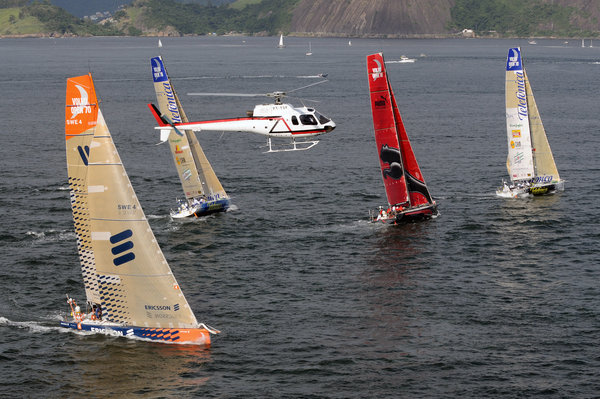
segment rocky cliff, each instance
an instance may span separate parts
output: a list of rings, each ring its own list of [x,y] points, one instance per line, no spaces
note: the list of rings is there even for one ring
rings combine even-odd
[[[447,34],[446,24],[451,20],[450,9],[454,4],[454,0],[300,0],[293,13],[290,31],[294,34],[302,35],[335,36],[368,36],[405,37],[429,35],[433,36]]]

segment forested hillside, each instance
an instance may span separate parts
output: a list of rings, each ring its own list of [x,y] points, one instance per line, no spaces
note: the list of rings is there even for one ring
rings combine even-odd
[[[50,3],[51,1],[68,3],[81,0],[45,0],[41,1],[17,0],[0,0],[0,35],[38,34],[43,35],[182,35],[226,34],[275,35],[281,32],[286,34],[312,36],[409,37],[449,37],[459,34],[465,29],[473,29],[478,36],[513,37],[552,36],[557,37],[597,37],[600,32],[600,0],[237,0],[232,3],[228,0],[136,0],[113,15],[103,16],[92,21],[80,19]],[[111,0],[117,5],[126,0]]]

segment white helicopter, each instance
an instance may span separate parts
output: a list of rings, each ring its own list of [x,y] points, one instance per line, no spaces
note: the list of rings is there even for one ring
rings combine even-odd
[[[304,140],[306,139],[330,132],[335,129],[336,125],[332,120],[321,114],[314,109],[305,106],[295,107],[287,103],[282,103],[281,99],[287,96],[286,92],[277,91],[272,93],[262,94],[218,93],[188,93],[188,95],[227,96],[236,96],[253,97],[262,96],[273,97],[275,100],[274,104],[262,104],[256,105],[253,111],[248,111],[246,117],[200,121],[184,123],[174,123],[158,111],[157,107],[153,104],[148,104],[159,126],[154,129],[160,130],[161,143],[166,141],[172,129],[181,134],[178,129],[196,131],[223,131],[256,133],[267,136],[268,152],[273,152],[307,150],[318,144],[318,140]],[[273,149],[271,138],[291,138],[290,148]],[[328,80],[324,80],[289,91],[295,91],[326,82]]]

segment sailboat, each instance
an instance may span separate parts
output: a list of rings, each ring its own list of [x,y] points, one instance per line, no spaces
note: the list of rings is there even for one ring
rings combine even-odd
[[[509,48],[506,69],[506,114],[508,149],[507,168],[511,183],[503,182],[502,187],[498,188],[496,192],[498,196],[512,198],[521,196],[547,194],[564,190],[564,182],[560,178],[541,119],[525,69],[523,65],[520,48]]]
[[[306,52],[306,56],[311,56],[313,54],[312,51],[311,46],[311,42],[309,42],[309,48],[307,54]]]
[[[172,129],[163,134],[168,134],[168,138],[162,138],[161,141],[168,139],[170,148],[183,190],[186,199],[180,200],[177,209],[171,211],[172,218],[182,218],[192,216],[201,217],[212,213],[226,211],[229,207],[230,201],[228,196],[217,177],[192,130],[181,131],[177,129]],[[161,56],[151,58],[151,65],[159,113],[171,123],[185,123],[189,122],[174,88],[168,76]]]
[[[383,181],[389,206],[385,209],[380,208],[376,215],[371,215],[372,221],[379,221],[391,223],[407,222],[430,218],[438,215],[437,206],[428,189],[413,151],[399,112],[395,97],[387,75],[383,53],[378,53],[367,56],[367,68],[372,111],[376,145],[378,151]]]
[[[280,34],[279,42],[278,47],[279,48],[281,48],[279,49],[285,48],[283,37],[283,34]]]
[[[219,332],[198,322],[168,264],[152,232],[125,170],[99,107],[91,74],[67,79],[65,126],[67,165],[72,210],[86,297],[85,311],[67,295],[70,313],[60,324],[64,327],[84,331],[107,333],[112,335],[141,338],[156,341],[210,345],[210,333]]]

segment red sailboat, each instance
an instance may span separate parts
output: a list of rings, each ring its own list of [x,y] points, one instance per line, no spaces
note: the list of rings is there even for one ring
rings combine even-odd
[[[376,145],[378,150],[382,175],[388,201],[388,208],[380,207],[376,215],[372,216],[372,220],[391,223],[412,221],[430,218],[438,214],[436,202],[432,198],[419,167],[401,118],[393,92],[386,71],[382,52],[367,56],[367,68]]]

